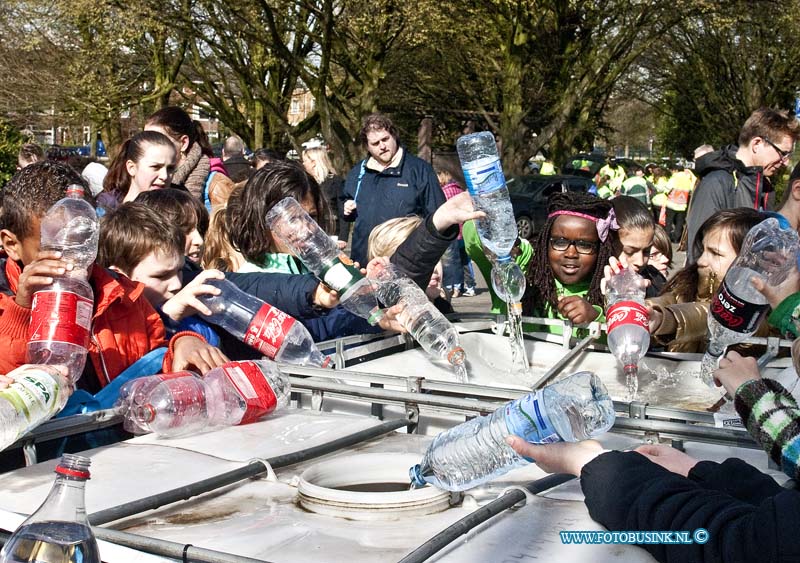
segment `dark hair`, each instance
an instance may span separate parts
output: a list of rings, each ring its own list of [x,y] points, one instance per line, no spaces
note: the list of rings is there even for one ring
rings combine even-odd
[[[0,217],[0,228],[6,229],[22,240],[33,234],[32,220],[43,216],[51,206],[66,196],[67,187],[74,184],[84,187],[84,198],[94,206],[94,201],[87,183],[76,171],[65,164],[49,160],[42,160],[28,166],[17,172],[5,186]]]
[[[634,197],[621,195],[609,200],[613,206],[620,232],[624,228],[626,231],[654,229],[655,225],[652,214],[642,202]],[[623,245],[619,236],[619,231],[611,230],[610,237],[614,256],[619,256],[622,251]]]
[[[193,120],[186,111],[177,106],[169,106],[161,109],[152,114],[146,121],[145,127],[152,126],[163,128],[172,139],[178,142],[183,135],[187,136],[189,140],[189,148],[195,143],[199,144],[202,153],[210,157],[214,157],[213,152],[204,129],[199,121]]]
[[[255,166],[260,162],[266,162],[266,163],[284,160],[283,156],[276,151],[268,148],[260,148],[254,152],[253,157],[253,162]]]
[[[129,276],[137,265],[149,254],[156,251],[176,253],[182,257],[185,249],[185,236],[178,225],[169,221],[165,221],[159,212],[140,202],[129,202],[121,205],[115,210],[107,212],[101,220],[97,262],[102,266],[108,268],[113,266],[119,268],[124,274]]]
[[[725,209],[717,212],[706,220],[699,229],[695,238],[693,250],[693,256],[699,258],[703,252],[703,243],[705,236],[715,229],[723,228],[727,231],[728,239],[736,253],[740,251],[745,238],[748,232],[765,218],[762,214],[751,208],[741,207],[732,209]],[[661,294],[671,292],[675,294],[678,302],[696,302],[699,278],[696,259],[695,262],[688,265],[674,276],[664,287]]]
[[[123,143],[111,164],[103,182],[103,189],[114,196],[118,201],[122,201],[129,191],[132,179],[127,170],[127,162],[132,161],[137,164],[143,157],[147,148],[151,146],[162,146],[169,147],[174,151],[175,147],[168,137],[156,131],[143,131],[135,135]]]
[[[262,264],[267,254],[271,253],[272,240],[265,216],[273,206],[286,197],[292,197],[301,203],[309,194],[314,201],[317,209],[317,222],[325,229],[330,228],[330,212],[325,198],[317,182],[296,162],[278,161],[257,171],[247,182],[242,189],[237,205],[231,206],[230,201],[226,213],[226,226],[233,246],[249,261]]]
[[[161,216],[164,221],[177,224],[186,236],[196,228],[203,237],[207,231],[209,224],[209,214],[204,205],[187,191],[173,188],[166,188],[140,193],[134,201],[144,204],[153,209]]]
[[[44,159],[44,151],[40,145],[33,143],[26,143],[19,148],[18,159],[29,165]]]
[[[673,252],[671,241],[665,229],[660,224],[656,224],[655,227],[653,241],[653,247],[663,254],[668,259],[667,268],[672,268]]]
[[[528,269],[527,279],[528,287],[523,298],[523,308],[529,313],[540,310],[548,303],[553,310],[557,310],[558,300],[554,276],[549,260],[549,239],[554,222],[559,217],[550,217],[553,212],[564,210],[578,212],[600,219],[605,219],[612,207],[610,201],[582,192],[558,192],[551,195],[548,200],[548,219],[536,239],[533,250],[534,254]],[[610,237],[604,242],[600,243],[593,275],[586,298],[591,304],[603,306],[604,302],[600,287],[600,283],[603,277],[603,268],[611,255],[611,242]]]
[[[367,146],[367,134],[373,131],[386,130],[395,140],[399,142],[399,130],[388,117],[380,113],[371,113],[362,120],[362,127],[359,133],[358,140],[363,146]]]

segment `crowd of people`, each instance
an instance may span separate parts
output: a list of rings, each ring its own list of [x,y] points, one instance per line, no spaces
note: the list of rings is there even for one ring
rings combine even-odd
[[[393,315],[386,315],[377,327],[339,306],[339,295],[321,282],[271,234],[266,214],[282,199],[291,197],[344,248],[349,239],[352,259],[369,270],[375,260],[389,260],[424,289],[439,310],[452,312],[451,298],[475,293],[473,262],[487,280],[494,256],[482,246],[475,221],[484,217],[445,164],[434,168],[402,147],[398,130],[385,114],[368,115],[358,136],[366,155],[345,175],[338,173],[322,143],[307,144],[298,163],[264,148],[249,162],[240,138],[226,140],[222,159],[214,157],[203,129],[178,107],[167,107],[150,116],[143,131],[123,143],[104,176],[94,163],[79,172],[65,164],[47,160],[35,144],[21,147],[18,173],[5,185],[0,216],[0,350],[0,373],[7,374],[24,364],[32,295],[72,267],[59,253],[40,249],[39,221],[73,183],[85,186],[85,196],[101,216],[99,252],[89,278],[95,297],[88,362],[77,387],[91,398],[120,377],[190,369],[202,374],[230,360],[254,358],[259,354],[202,318],[208,312],[197,296],[219,292],[208,280],[224,278],[300,320],[316,340],[402,328]],[[606,283],[623,268],[633,269],[645,279],[653,345],[672,351],[704,351],[710,300],[740,249],[748,230],[769,216],[778,216],[787,228],[800,228],[800,164],[792,171],[778,215],[770,212],[771,178],[787,163],[800,132],[794,116],[762,108],[746,120],[736,145],[696,155],[694,174],[677,166],[670,173],[654,165],[628,178],[613,159],[597,172],[594,193],[564,192],[550,196],[545,225],[533,240],[517,239],[512,256],[526,274],[528,282],[522,305],[525,316],[563,319],[577,325],[604,320]],[[705,527],[712,537],[705,546],[645,546],[661,561],[800,561],[797,545],[788,536],[800,522],[800,497],[737,459],[720,464],[696,460],[664,446],[645,446],[634,452],[606,452],[595,442],[533,446],[517,438],[508,444],[547,470],[580,474],[590,513],[599,522],[614,530],[667,530]],[[714,376],[731,396],[750,433],[791,478],[797,478],[800,459],[800,413],[792,395],[777,382],[761,378],[753,359],[730,352]],[[773,308],[760,333],[800,337],[800,275],[795,271],[780,287],[759,287]],[[673,273],[673,247],[686,230],[687,265]],[[506,305],[489,286],[492,312],[504,313]],[[561,331],[561,326],[545,325],[544,331]]]

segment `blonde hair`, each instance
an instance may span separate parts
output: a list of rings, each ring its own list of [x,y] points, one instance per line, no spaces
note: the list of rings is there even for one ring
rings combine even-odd
[[[244,264],[245,258],[233,246],[228,235],[226,220],[226,206],[221,206],[213,212],[204,241],[204,250],[202,258],[202,264],[205,269],[218,269],[222,271],[235,272]]]
[[[368,259],[371,260],[376,257],[389,257],[393,255],[397,249],[410,235],[419,225],[422,221],[421,217],[415,216],[391,219],[378,225],[371,231],[368,241]]]
[[[330,175],[335,175],[336,171],[329,158],[326,149],[322,147],[315,147],[303,151],[303,157],[310,157],[314,162],[314,166],[312,175],[318,184],[322,184]]]

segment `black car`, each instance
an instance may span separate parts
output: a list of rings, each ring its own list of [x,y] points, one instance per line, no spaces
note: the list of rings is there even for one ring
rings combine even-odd
[[[558,192],[575,191],[588,192],[593,183],[591,178],[572,175],[528,175],[508,178],[507,183],[520,237],[531,240],[547,220],[547,201],[550,195]]]

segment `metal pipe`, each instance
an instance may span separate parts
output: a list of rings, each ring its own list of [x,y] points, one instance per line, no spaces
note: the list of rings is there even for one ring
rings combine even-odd
[[[10,449],[17,447],[21,447],[26,444],[42,442],[95,430],[102,429],[122,422],[122,418],[116,409],[107,409],[85,414],[80,414],[49,420],[43,423],[25,435],[8,447]]]
[[[266,465],[258,460],[244,466],[213,477],[96,512],[87,516],[91,525],[99,525],[118,520],[209,492],[245,479],[255,477],[268,471]],[[287,466],[310,459],[383,435],[410,424],[410,418],[387,421],[378,425],[337,439],[318,446],[267,459],[267,463],[274,469]]]
[[[536,390],[546,384],[550,379],[556,375],[575,357],[580,353],[584,351],[588,344],[592,342],[595,338],[593,335],[588,335],[583,339],[557,362],[539,379],[531,386],[531,389]]]
[[[468,515],[450,526],[401,559],[399,563],[422,563],[461,536],[466,534],[484,522],[518,503],[526,498],[525,494],[518,489],[511,489],[498,498]],[[532,494],[537,494],[575,478],[574,476],[565,474],[553,474],[528,484],[524,487]]]
[[[652,432],[664,437],[675,438],[691,441],[718,443],[760,450],[760,446],[745,431],[688,424],[668,421],[647,419],[637,419],[617,417],[611,431],[626,432]]]

